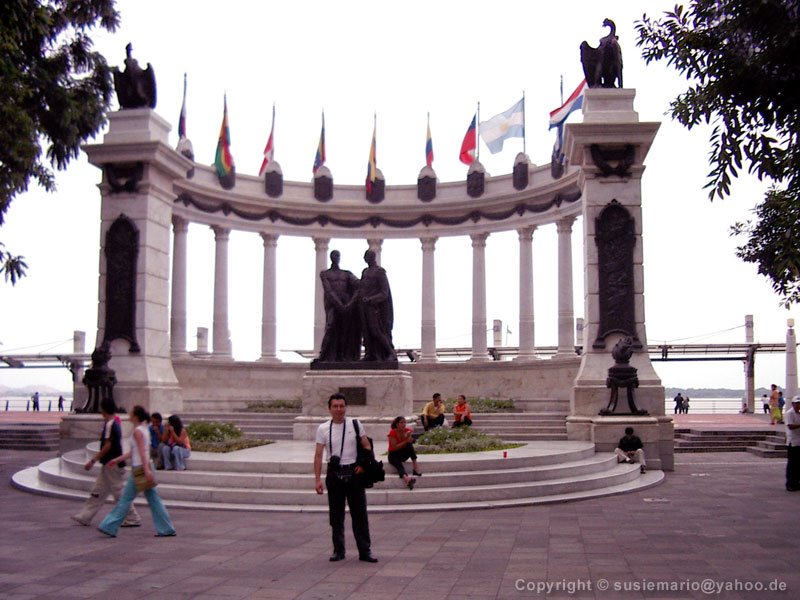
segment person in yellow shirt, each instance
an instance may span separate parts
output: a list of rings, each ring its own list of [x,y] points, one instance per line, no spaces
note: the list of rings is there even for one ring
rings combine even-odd
[[[439,393],[434,393],[432,399],[432,401],[428,402],[425,406],[420,417],[424,430],[427,431],[432,428],[443,426],[445,418],[445,407],[443,402]]]

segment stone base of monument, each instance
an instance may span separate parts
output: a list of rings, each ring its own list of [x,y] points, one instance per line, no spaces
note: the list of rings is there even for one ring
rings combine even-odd
[[[613,452],[628,426],[633,427],[635,433],[642,441],[648,469],[670,471],[674,470],[674,452],[673,448],[674,428],[671,416],[641,416],[619,414],[611,416],[597,416],[593,417],[569,416],[566,422],[568,439],[572,441],[593,441],[597,452]]]
[[[383,440],[388,431],[392,419],[397,416],[411,416],[413,412],[412,403],[412,376],[407,370],[339,370],[335,371],[307,371],[303,377],[302,388],[302,404],[301,415],[295,419],[293,430],[293,440],[314,440],[318,425],[330,417],[327,403],[330,396],[335,393],[343,393],[347,401],[347,416],[358,418],[360,422],[364,423],[367,434],[377,440]]]
[[[62,417],[59,426],[59,453],[62,454],[73,450],[85,448],[87,443],[99,441],[104,420],[99,413],[83,414],[75,414],[71,413]],[[128,419],[127,415],[120,413],[123,439],[128,440],[132,428]]]

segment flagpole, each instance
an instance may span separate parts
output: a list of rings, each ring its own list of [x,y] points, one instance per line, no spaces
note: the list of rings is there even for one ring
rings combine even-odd
[[[562,106],[564,102],[563,95],[563,73],[560,77],[560,94],[561,104]]]
[[[478,100],[477,104],[476,121],[476,160],[480,161],[479,160],[480,154],[480,138],[479,134],[480,114],[480,103]]]
[[[523,99],[522,97],[523,102],[522,107],[523,111],[523,153],[526,154],[526,124],[525,101],[525,92],[523,89]]]

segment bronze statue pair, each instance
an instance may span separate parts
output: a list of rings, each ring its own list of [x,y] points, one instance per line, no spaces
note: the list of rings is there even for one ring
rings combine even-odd
[[[351,273],[339,267],[340,251],[334,250],[330,253],[331,267],[320,274],[324,297],[324,305],[326,316],[325,330],[317,362],[323,363],[362,362],[397,362],[397,357],[392,343],[393,307],[391,292],[385,270],[377,265],[375,252],[369,249],[363,257],[368,266],[363,270],[360,280]],[[362,340],[364,349],[363,359],[361,353]]]

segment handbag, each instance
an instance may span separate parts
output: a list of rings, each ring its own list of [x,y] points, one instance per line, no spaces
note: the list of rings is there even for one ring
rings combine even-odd
[[[155,487],[157,484],[155,480],[151,481],[147,480],[143,466],[138,466],[132,468],[133,479],[137,492],[143,492]]]
[[[364,483],[364,487],[371,488],[374,484],[385,480],[385,474],[383,462],[375,459],[374,451],[373,438],[367,437],[370,446],[369,450],[365,448],[357,441],[357,465],[362,467],[364,471],[362,478]],[[357,431],[362,431],[360,425],[357,420],[354,420]]]

